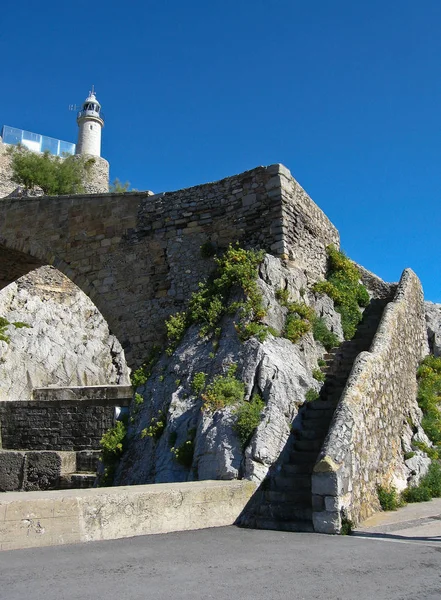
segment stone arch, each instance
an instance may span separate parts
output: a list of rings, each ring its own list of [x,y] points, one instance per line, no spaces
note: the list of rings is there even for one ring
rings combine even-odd
[[[63,261],[34,245],[18,241],[9,244],[1,239],[0,250],[0,314],[10,319],[33,323],[33,330],[12,330],[10,345],[1,349],[4,370],[0,390],[0,399],[29,399],[32,388],[53,385],[71,386],[120,384],[125,386],[129,383],[127,366],[122,348],[100,310],[91,297],[90,291],[94,288]],[[15,385],[13,371],[18,371],[19,384]],[[39,336],[40,343],[31,337]]]

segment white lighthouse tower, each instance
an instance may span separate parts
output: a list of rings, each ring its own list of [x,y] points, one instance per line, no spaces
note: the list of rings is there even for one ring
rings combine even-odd
[[[96,98],[94,88],[92,85],[92,89],[83,104],[81,109],[77,115],[77,123],[79,128],[78,135],[78,140],[76,148],[76,154],[81,155],[85,154],[100,157],[101,147],[101,131],[104,124],[104,119],[100,104]]]

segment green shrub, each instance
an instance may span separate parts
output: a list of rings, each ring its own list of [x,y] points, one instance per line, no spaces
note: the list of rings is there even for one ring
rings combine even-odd
[[[84,192],[84,183],[89,177],[90,169],[95,161],[95,159],[76,156],[61,157],[52,155],[47,151],[41,154],[33,152],[22,146],[11,146],[8,150],[11,156],[12,179],[29,190],[40,187],[46,195],[75,194]]]
[[[182,444],[178,447],[172,447],[171,450],[177,462],[183,466],[189,468],[191,467],[193,460],[195,446],[194,441],[196,433],[196,429],[190,429],[187,433],[187,440]]]
[[[404,455],[404,460],[408,460],[414,457],[416,453],[412,451],[410,452],[406,452]]]
[[[203,372],[196,372],[191,383],[191,388],[193,392],[195,395],[199,395],[204,389],[206,384],[206,380],[207,374]]]
[[[432,496],[437,498],[441,497],[441,466],[439,462],[433,461],[430,466],[427,473],[423,479],[423,485],[429,489]]]
[[[402,492],[402,498],[405,502],[412,503],[430,501],[432,497],[429,489],[423,486],[419,485],[418,487],[412,487],[408,488]]]
[[[416,441],[412,441],[412,445],[418,449],[426,453],[428,457],[432,460],[436,460],[439,459],[439,453],[437,449],[438,448],[428,446],[428,445],[422,442]]]
[[[167,355],[171,356],[181,340],[186,330],[188,325],[187,314],[186,312],[179,312],[169,316],[165,322],[167,337],[168,345],[166,351]]]
[[[242,402],[235,412],[236,420],[233,428],[239,439],[242,447],[244,450],[260,422],[262,411],[265,405],[263,399],[258,394],[254,394],[249,402]]]
[[[315,379],[320,382],[323,382],[325,379],[325,374],[319,369],[314,369],[312,373],[314,379]]]
[[[318,366],[322,368],[326,367],[327,365],[326,361],[325,360],[320,358],[319,360],[318,358]]]
[[[320,396],[319,392],[312,388],[310,388],[305,394],[305,398],[306,402],[311,402],[317,400]]]
[[[100,444],[102,448],[102,455],[101,460],[104,466],[104,472],[100,479],[100,486],[107,486],[112,484],[113,482],[115,471],[124,449],[127,431],[125,424],[121,421],[117,421],[114,426],[107,431],[102,437],[100,441]]]
[[[234,364],[230,366],[226,375],[217,375],[212,382],[207,386],[204,394],[201,395],[204,402],[204,410],[216,411],[227,406],[242,402],[245,394],[245,384],[235,377],[235,372],[238,366]]]
[[[313,335],[314,339],[322,344],[325,348],[328,351],[335,347],[339,346],[340,342],[337,336],[332,332],[328,328],[323,318],[315,318],[313,325]]]
[[[141,439],[147,436],[153,438],[156,442],[160,438],[166,426],[166,414],[160,409],[157,416],[152,418],[149,427],[142,430],[141,435]]]
[[[379,486],[377,489],[378,497],[381,507],[385,511],[393,511],[397,510],[401,506],[402,506],[399,495],[394,487],[386,488]]]
[[[289,290],[280,288],[278,289],[277,289],[275,294],[276,298],[282,306],[286,306],[288,302],[289,298]]]
[[[153,368],[157,361],[161,353],[161,348],[155,345],[149,353],[147,358],[141,366],[137,369],[132,372],[130,377],[132,386],[135,389],[142,385],[146,383],[148,379],[151,375]]]
[[[300,318],[297,314],[293,313],[288,313],[285,324],[285,328],[283,333],[284,337],[291,341],[293,344],[297,343],[305,334],[311,330],[311,323],[305,319]]]
[[[138,393],[135,393],[134,400],[134,402],[136,406],[140,406],[144,401],[144,399],[142,395]]]
[[[353,531],[354,525],[353,521],[347,518],[348,517],[343,517],[342,519],[342,523],[340,531],[340,535],[351,535]]]
[[[269,327],[259,322],[253,321],[248,322],[241,322],[236,324],[235,328],[238,334],[239,339],[243,342],[251,338],[251,337],[255,337],[261,342],[265,341],[269,332]]]
[[[329,262],[329,271],[327,277],[327,281],[318,282],[313,287],[313,291],[319,293],[326,294],[333,299],[335,305],[336,311],[340,313],[343,331],[345,339],[351,339],[354,335],[358,325],[362,318],[362,314],[359,307],[367,306],[369,302],[369,295],[365,287],[359,283],[359,274],[355,265],[345,256],[343,252],[338,251],[332,246],[328,246],[327,250]]]

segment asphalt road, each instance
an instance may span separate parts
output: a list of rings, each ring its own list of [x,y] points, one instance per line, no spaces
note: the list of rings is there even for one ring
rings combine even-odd
[[[347,537],[251,530],[229,527],[216,529],[149,536],[104,542],[5,552],[0,552],[0,600],[174,600],[178,599],[253,600],[293,599],[300,600],[441,600],[441,538],[427,541],[424,537],[410,539],[391,534],[385,538]]]

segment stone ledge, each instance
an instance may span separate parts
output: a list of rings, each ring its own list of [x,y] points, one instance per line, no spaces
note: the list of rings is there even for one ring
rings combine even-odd
[[[91,489],[20,493],[15,491],[0,495],[0,550],[7,550],[122,538],[142,535],[225,526],[233,524],[255,491],[257,484],[243,480],[228,481],[205,481]]]
[[[33,393],[33,399],[29,402],[52,402],[56,401],[65,402],[71,401],[78,402],[90,401],[99,404],[114,404],[117,402],[124,406],[129,405],[133,395],[132,386],[110,385],[105,386],[91,386],[59,387],[34,388]]]

